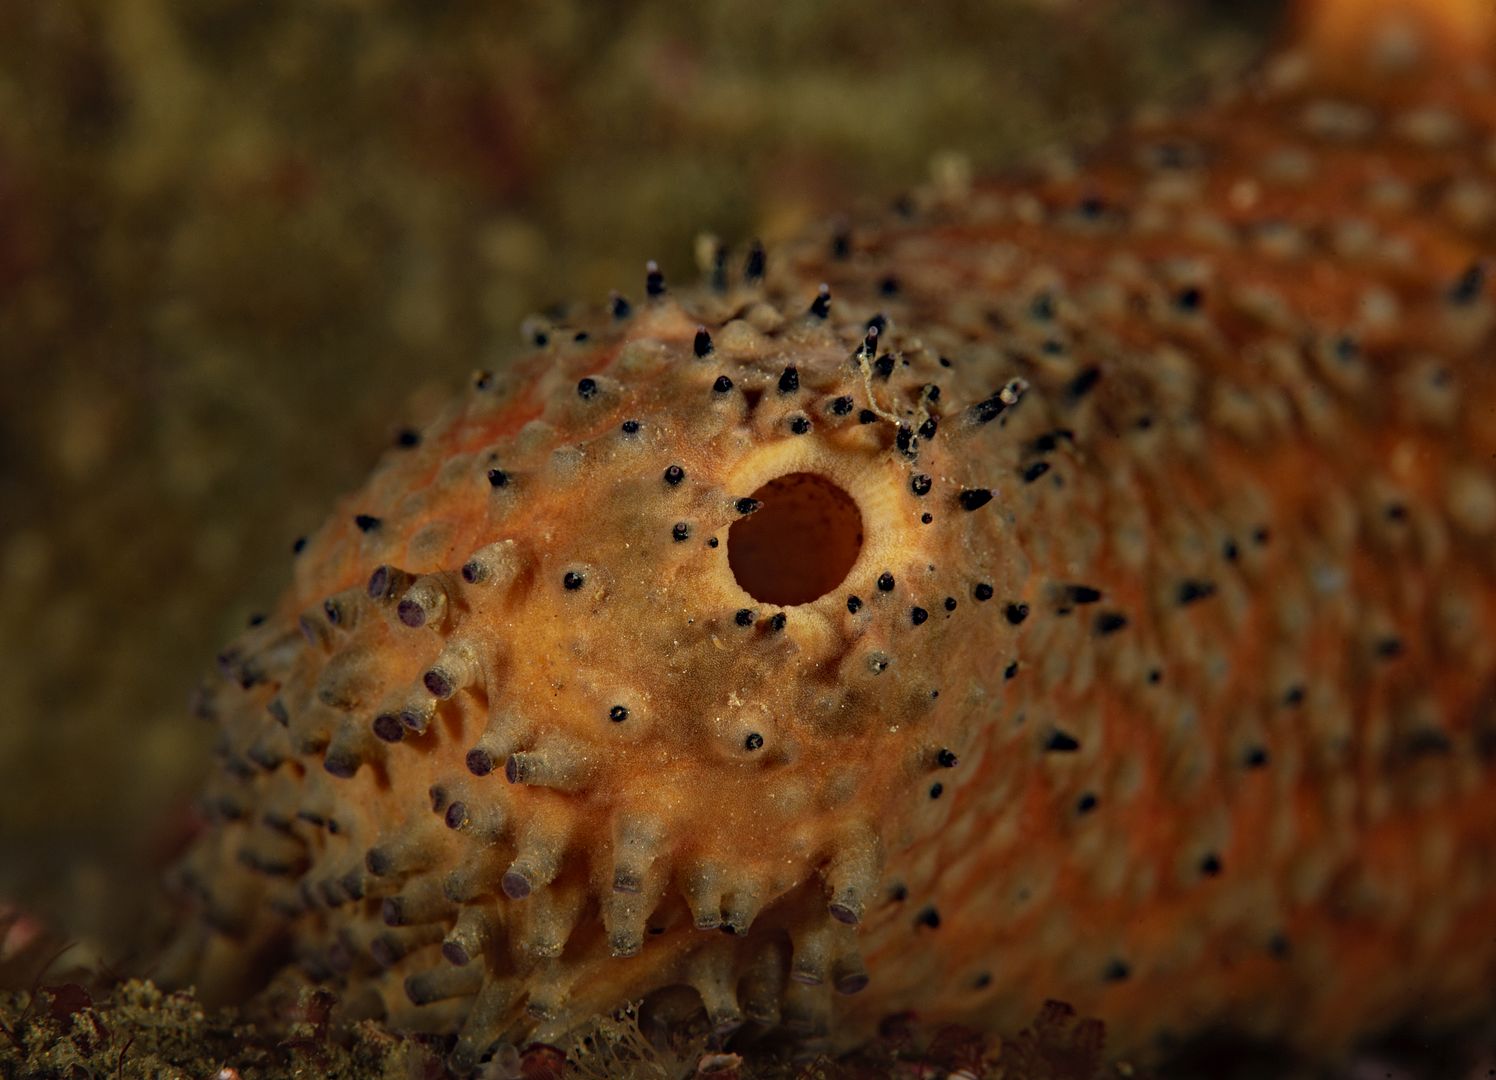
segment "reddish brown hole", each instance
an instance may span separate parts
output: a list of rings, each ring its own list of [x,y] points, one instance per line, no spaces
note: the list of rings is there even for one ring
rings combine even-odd
[[[811,602],[840,586],[858,557],[864,537],[859,507],[843,489],[821,475],[799,472],[777,477],[751,494],[763,505],[755,512],[731,524],[728,543],[729,564],[739,585],[759,602],[785,606]]]

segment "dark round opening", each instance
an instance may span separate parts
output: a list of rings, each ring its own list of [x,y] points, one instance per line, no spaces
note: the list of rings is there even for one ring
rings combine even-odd
[[[811,602],[840,586],[858,557],[863,541],[862,518],[857,504],[843,489],[823,476],[799,471],[775,478],[751,494],[761,505],[755,512],[731,524],[728,540],[729,564],[739,585],[759,602],[787,606]]]

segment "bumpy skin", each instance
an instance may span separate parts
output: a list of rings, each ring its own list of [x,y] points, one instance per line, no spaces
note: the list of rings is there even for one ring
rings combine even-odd
[[[855,1043],[892,1011],[1014,1029],[1048,996],[1104,1019],[1119,1054],[1219,1023],[1326,1049],[1416,1011],[1427,1019],[1489,1007],[1496,973],[1496,435],[1493,289],[1477,257],[1496,248],[1496,98],[1487,75],[1389,47],[1318,74],[1301,56],[1280,60],[1251,91],[1195,118],[1143,127],[1102,155],[1027,178],[922,194],[898,212],[708,268],[708,280],[536,327],[537,353],[497,377],[485,375],[411,446],[397,448],[296,556],[295,582],[274,613],[226,652],[201,708],[222,727],[222,768],[206,800],[215,821],[180,873],[202,916],[185,927],[165,972],[232,997],[287,960],[342,987],[346,1008],[408,1028],[460,1032],[454,1062],[468,1068],[499,1037],[555,1038],[591,1014],[672,986],[692,987],[723,1030],[747,1021]]]

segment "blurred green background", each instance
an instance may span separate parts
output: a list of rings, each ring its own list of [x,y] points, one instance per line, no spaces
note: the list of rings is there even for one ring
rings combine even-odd
[[[102,934],[146,895],[204,762],[209,733],[185,709],[190,690],[217,650],[286,581],[290,540],[316,525],[333,495],[356,484],[399,427],[420,420],[471,371],[516,351],[522,316],[561,298],[601,301],[612,287],[637,294],[646,257],[677,279],[693,274],[692,240],[701,229],[733,242],[781,235],[861,198],[884,203],[927,176],[933,156],[952,151],[989,170],[1051,146],[1096,140],[1141,105],[1195,100],[1260,54],[1277,5],[1164,0],[997,0],[930,5],[912,3],[623,0],[589,5],[571,0],[0,0],[0,900],[18,899],[76,934]]]

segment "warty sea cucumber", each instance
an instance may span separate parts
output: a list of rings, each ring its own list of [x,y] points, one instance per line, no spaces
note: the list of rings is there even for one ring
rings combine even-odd
[[[640,295],[532,325],[533,355],[474,384],[428,429],[408,435],[295,555],[295,581],[274,611],[225,651],[200,711],[221,727],[220,765],[205,798],[213,821],[176,876],[194,908],[161,970],[217,999],[241,996],[286,962],[341,987],[344,1013],[456,1036],[453,1065],[468,1070],[501,1038],[556,1038],[598,1011],[684,987],[722,1033],[749,1023],[851,1045],[895,1011],[1010,1031],[1052,997],[1106,1021],[1113,1051],[1145,1054],[1162,1038],[1221,1024],[1326,1050],[1413,1013],[1454,1017],[1492,1004],[1496,951],[1496,381],[1491,251],[1496,249],[1496,96],[1477,5],[1330,0],[1310,7],[1303,51],[1283,55],[1242,95],[1184,119],[1140,127],[1102,153],[1023,178],[924,192],[886,218],[830,227],[795,244],[708,258],[702,285],[677,289],[651,264]],[[1390,37],[1381,13],[1416,16]]]

